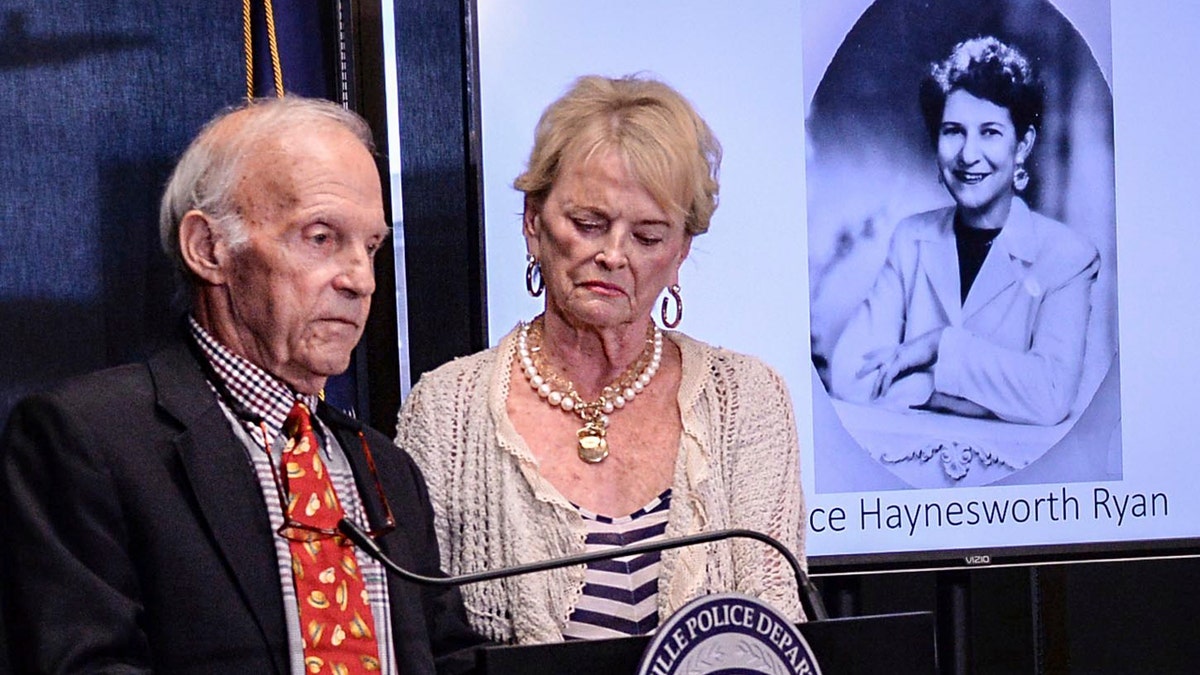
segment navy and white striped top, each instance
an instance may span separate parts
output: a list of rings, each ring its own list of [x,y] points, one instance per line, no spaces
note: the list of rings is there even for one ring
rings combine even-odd
[[[661,553],[656,552],[589,563],[585,572],[583,593],[563,632],[565,639],[595,639],[649,634],[658,626],[657,597]],[[577,506],[587,525],[586,552],[610,549],[619,546],[651,541],[663,538],[667,525],[671,492],[669,488],[643,508],[627,516],[615,518],[595,514]]]

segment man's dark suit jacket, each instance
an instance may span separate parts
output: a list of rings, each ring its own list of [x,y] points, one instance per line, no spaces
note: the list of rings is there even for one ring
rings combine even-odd
[[[236,438],[188,344],[179,342],[139,365],[123,366],[79,378],[51,392],[30,397],[15,407],[3,439],[0,520],[4,616],[13,666],[20,672],[125,672],[288,673],[289,661],[284,609],[273,538],[260,489],[242,442]],[[437,575],[439,556],[424,479],[410,459],[385,436],[322,404],[317,415],[333,430],[350,460],[372,525],[384,519],[356,431],[364,431],[397,523],[396,531],[379,539],[384,551],[410,570]],[[404,675],[434,672],[435,656],[449,655],[450,664],[467,662],[468,653],[450,654],[479,640],[467,627],[458,591],[428,589],[393,579],[388,583],[397,664]]]

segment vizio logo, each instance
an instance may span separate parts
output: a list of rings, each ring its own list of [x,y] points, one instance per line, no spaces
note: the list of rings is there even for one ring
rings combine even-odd
[[[990,564],[991,562],[990,556],[986,555],[971,555],[964,558],[966,564],[971,566],[986,565]]]

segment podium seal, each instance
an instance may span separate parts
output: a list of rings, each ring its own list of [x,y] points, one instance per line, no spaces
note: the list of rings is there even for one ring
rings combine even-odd
[[[768,605],[754,598],[736,593],[721,593],[698,598],[688,603],[661,625],[642,658],[637,675],[752,675],[820,675],[820,668],[806,641],[790,621]]]

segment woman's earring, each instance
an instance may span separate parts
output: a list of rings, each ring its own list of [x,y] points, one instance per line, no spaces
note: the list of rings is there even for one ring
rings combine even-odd
[[[683,315],[683,305],[680,293],[681,287],[677,284],[672,284],[667,289],[669,296],[664,296],[661,303],[660,312],[661,319],[664,326],[669,329],[675,329],[679,324]],[[673,320],[668,320],[668,307],[670,298],[673,298],[676,305]]]
[[[1013,186],[1016,191],[1019,192],[1023,191],[1027,186],[1030,178],[1028,171],[1024,168],[1023,164],[1017,164],[1013,176]]]
[[[544,289],[544,281],[541,274],[540,264],[533,255],[527,253],[527,266],[525,274],[525,279],[527,291],[529,295],[536,298],[540,296]]]

